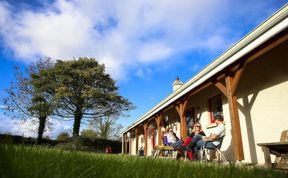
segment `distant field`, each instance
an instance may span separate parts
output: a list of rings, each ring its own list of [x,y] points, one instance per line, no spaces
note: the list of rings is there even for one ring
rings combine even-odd
[[[93,177],[97,178],[101,177],[108,178],[167,178],[185,177],[194,178],[224,178],[222,177],[237,178],[241,177],[244,178],[268,178],[272,177],[281,178],[287,178],[288,174],[283,172],[275,171],[267,169],[240,167],[232,165],[225,166],[219,165],[210,165],[172,160],[162,159],[156,159],[141,157],[121,155],[111,155],[77,152],[64,151],[59,149],[47,148],[35,146],[34,147],[24,146],[0,145],[0,177],[23,178],[27,177],[32,178],[51,178],[55,177],[60,178],[65,177],[69,178],[76,177]]]

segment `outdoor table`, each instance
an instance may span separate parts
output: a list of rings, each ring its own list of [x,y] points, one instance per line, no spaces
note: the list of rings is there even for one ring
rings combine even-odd
[[[272,167],[284,169],[288,169],[288,161],[287,157],[288,153],[288,142],[273,142],[269,143],[258,143],[257,145],[261,147],[263,151],[264,155],[265,163],[267,167],[272,168]],[[276,155],[276,157],[281,157],[282,161],[281,161],[273,166],[272,161],[271,163],[271,158],[270,154]]]
[[[159,145],[155,147],[155,150],[153,156],[155,158],[159,157],[160,153],[163,151],[168,151],[172,153],[171,157],[172,155],[173,159],[175,156],[173,156],[173,152],[176,150],[174,148],[170,146]]]

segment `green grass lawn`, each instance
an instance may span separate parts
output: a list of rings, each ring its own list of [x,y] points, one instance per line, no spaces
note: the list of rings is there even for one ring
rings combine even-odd
[[[237,178],[241,177],[266,178],[271,177],[284,178],[288,177],[287,173],[266,169],[242,167],[231,165],[226,166],[209,164],[209,165],[191,162],[187,162],[165,159],[155,159],[142,157],[119,155],[111,155],[77,152],[64,151],[59,149],[47,148],[36,146],[33,147],[23,146],[0,145],[0,178],[9,177],[13,178],[22,177],[36,178],[77,177],[85,177],[130,178],[136,178],[140,177],[147,178],[156,178],[167,177],[175,178],[177,177],[182,178],[186,177],[193,178],[210,178],[224,178],[222,177]]]

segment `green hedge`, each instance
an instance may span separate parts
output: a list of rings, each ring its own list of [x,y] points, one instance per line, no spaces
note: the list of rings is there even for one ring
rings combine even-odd
[[[28,137],[24,137],[16,135],[0,134],[0,143],[18,144],[33,145],[37,144],[37,140],[36,138]],[[54,140],[50,140],[50,139],[43,138],[41,144],[46,145],[53,146],[57,145],[55,144],[63,143],[63,141]]]
[[[65,149],[72,150],[90,151],[97,152],[101,152],[101,153],[105,152],[105,148],[109,145],[112,149],[112,153],[121,153],[122,146],[122,142],[118,141],[103,139],[92,139],[79,137],[75,139],[71,138],[66,141],[52,140],[43,138],[41,145],[50,146],[54,146]],[[0,143],[4,144],[8,143],[9,144],[18,144],[31,145],[35,145],[37,140],[38,139],[29,137],[28,138],[20,136],[14,135],[0,134]]]
[[[73,138],[72,138],[65,142],[67,143],[62,143],[55,146],[61,148],[62,148],[70,150],[75,150],[88,151],[104,153],[105,152],[105,148],[109,146],[110,147],[112,148],[112,153],[121,153],[122,145],[120,141],[116,141],[104,139],[92,139],[79,137],[75,139]]]

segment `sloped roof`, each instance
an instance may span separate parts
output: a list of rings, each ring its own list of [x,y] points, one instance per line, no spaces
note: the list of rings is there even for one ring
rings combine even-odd
[[[259,46],[270,39],[274,36],[282,31],[288,27],[288,4],[284,6],[263,22],[253,30],[240,40],[228,49],[196,75],[174,92],[167,97],[154,107],[122,131],[122,134],[128,131],[132,128],[144,121],[171,104],[193,89],[200,85],[206,81],[214,75],[233,63]]]

